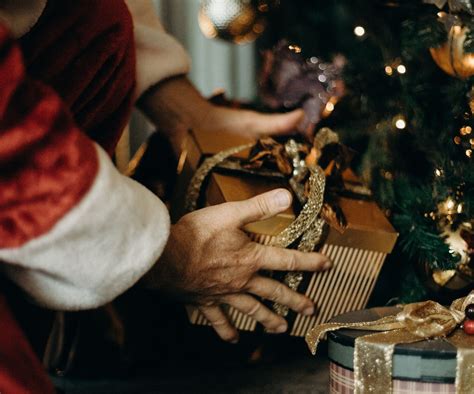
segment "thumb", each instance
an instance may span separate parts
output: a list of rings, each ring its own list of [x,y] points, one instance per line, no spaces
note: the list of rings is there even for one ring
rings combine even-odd
[[[248,120],[251,128],[255,131],[260,134],[274,135],[285,134],[297,131],[299,125],[302,121],[304,117],[304,112],[301,108],[288,113],[282,114],[263,114],[255,112],[252,112]]]
[[[265,193],[264,193],[249,199],[237,202],[233,202],[226,204],[233,212],[234,223],[240,226],[257,221],[267,219],[286,210],[291,205],[292,199],[291,193],[285,189],[278,189]]]

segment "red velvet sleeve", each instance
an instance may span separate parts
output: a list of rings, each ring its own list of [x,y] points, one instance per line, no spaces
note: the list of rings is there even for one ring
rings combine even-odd
[[[73,310],[94,308],[109,302],[135,284],[157,261],[167,241],[169,230],[169,215],[163,203],[145,188],[117,171],[106,152],[76,125],[68,108],[55,91],[25,74],[21,51],[16,42],[9,37],[6,29],[0,27],[0,261],[0,274],[5,275],[31,296],[34,301],[49,308],[64,310]]]
[[[55,391],[44,370],[40,362],[35,355],[31,347],[17,323],[14,319],[8,307],[4,297],[0,293],[0,393],[30,394],[32,393],[53,394]]]
[[[0,248],[18,247],[30,240],[50,230],[55,223],[78,202],[91,186],[98,169],[98,161],[93,143],[75,126],[71,115],[55,92],[41,83],[28,78],[25,74],[21,52],[15,41],[11,39],[6,29],[0,25]]]

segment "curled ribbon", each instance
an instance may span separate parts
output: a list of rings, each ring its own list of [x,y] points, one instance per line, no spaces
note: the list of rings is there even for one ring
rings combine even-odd
[[[348,329],[378,331],[377,333],[359,337],[355,341],[354,359],[355,393],[392,393],[392,362],[395,344],[410,343],[437,338],[444,338],[457,348],[457,360],[455,384],[457,393],[474,393],[474,336],[469,336],[458,328],[465,318],[465,308],[470,304],[474,303],[474,290],[466,297],[455,300],[449,308],[443,306],[433,301],[427,301],[405,305],[400,313],[374,321],[353,323],[328,323],[316,326],[307,333],[306,341],[312,353],[315,354],[319,343],[326,333],[342,329]]]

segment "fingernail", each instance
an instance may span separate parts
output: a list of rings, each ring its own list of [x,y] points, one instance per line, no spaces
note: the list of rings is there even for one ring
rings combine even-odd
[[[283,324],[279,326],[275,329],[275,333],[282,333],[286,332],[287,328],[287,325],[285,324]]]
[[[274,194],[274,200],[275,204],[279,207],[287,207],[290,205],[291,201],[291,196],[289,192],[284,190],[280,190]]]
[[[329,260],[325,262],[323,266],[324,271],[325,270],[329,270],[328,269],[332,268],[333,264],[330,260]]]
[[[314,314],[315,310],[314,306],[310,306],[312,307],[308,307],[303,310],[302,314],[306,316],[310,316]]]

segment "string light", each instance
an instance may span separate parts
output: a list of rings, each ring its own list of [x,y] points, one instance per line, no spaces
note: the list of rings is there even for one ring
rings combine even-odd
[[[406,121],[403,116],[399,115],[400,116],[396,116],[393,120],[394,124],[397,129],[401,130],[405,129],[407,124]]]
[[[473,129],[469,126],[463,126],[465,127],[461,127],[460,132],[462,136],[463,134],[463,136],[471,134],[472,130]]]
[[[467,149],[465,152],[466,156],[469,158],[471,158],[473,153],[472,149]]]
[[[296,53],[301,53],[301,47],[300,47],[296,45],[289,45],[288,48],[292,51]]]
[[[387,65],[385,68],[385,73],[390,76],[393,74],[393,69],[392,67]]]
[[[447,209],[450,211],[454,208],[455,204],[454,200],[450,198],[448,198],[445,203]]]
[[[457,146],[458,145],[461,143],[461,138],[459,136],[455,136],[454,138],[454,142]]]
[[[401,64],[397,66],[397,72],[400,74],[405,74],[406,72],[406,67],[402,64]]]
[[[401,119],[398,119],[395,124],[398,129],[404,129],[406,126],[406,124],[405,120]]]
[[[356,26],[354,29],[354,34],[359,37],[361,37],[365,35],[365,31],[364,27],[360,26]]]
[[[337,103],[337,97],[333,96],[332,96],[326,104],[322,113],[322,117],[325,118],[327,117],[334,111],[336,103]]]
[[[455,217],[454,215],[462,213],[464,208],[462,201],[458,203],[454,198],[450,197],[449,196],[446,200],[438,205],[438,214],[442,215],[448,222],[452,223]]]
[[[441,177],[443,175],[443,171],[439,169],[435,169],[435,171],[434,171],[436,176],[439,177]]]
[[[383,170],[385,169],[380,169],[380,175],[385,179],[389,181],[392,181],[393,179],[393,174],[389,171]]]
[[[387,64],[384,68],[386,75],[391,76],[393,75],[394,71],[396,71],[401,75],[405,74],[407,71],[406,66],[400,62],[400,59],[395,59],[391,64]]]
[[[335,107],[333,103],[332,102],[328,102],[326,105],[325,110],[329,112],[332,112],[333,111]]]

